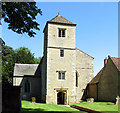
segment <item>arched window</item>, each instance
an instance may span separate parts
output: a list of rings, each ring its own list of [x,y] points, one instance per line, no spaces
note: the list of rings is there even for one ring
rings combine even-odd
[[[28,92],[29,94],[30,90],[30,83],[27,79],[25,82],[25,92]]]

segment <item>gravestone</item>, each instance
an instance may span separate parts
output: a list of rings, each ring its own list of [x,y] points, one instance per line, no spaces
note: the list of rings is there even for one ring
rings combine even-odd
[[[34,97],[32,97],[32,103],[36,103],[36,98]]]
[[[87,101],[87,105],[89,103],[93,103],[94,102],[94,98],[88,98]]]
[[[116,105],[120,105],[120,97],[118,95],[116,98]]]

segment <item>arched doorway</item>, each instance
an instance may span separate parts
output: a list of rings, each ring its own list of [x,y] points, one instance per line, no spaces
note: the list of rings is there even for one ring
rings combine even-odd
[[[57,104],[63,104],[64,106],[65,102],[65,92],[61,91],[60,90],[57,94]]]

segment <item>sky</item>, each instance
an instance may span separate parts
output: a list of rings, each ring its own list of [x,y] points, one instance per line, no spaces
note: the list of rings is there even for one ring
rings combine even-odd
[[[30,49],[32,53],[34,53],[35,57],[42,57],[43,55],[43,36],[44,38],[43,30],[46,24],[46,22],[58,15],[58,12],[60,12],[60,15],[64,17],[70,21],[76,24],[77,24],[76,29],[76,48],[77,48],[83,51],[93,57],[94,57],[94,76],[97,74],[104,65],[104,59],[109,55],[114,57],[118,57],[118,3],[116,2],[37,2],[37,6],[42,10],[42,16],[38,15],[37,17],[37,21],[40,25],[40,31],[37,31],[37,35],[33,38],[31,38],[27,35],[26,34],[20,35],[17,34],[12,31],[7,29],[7,24],[2,21],[2,37],[6,44],[7,45],[13,47],[13,49],[16,49],[20,47],[26,47]]]

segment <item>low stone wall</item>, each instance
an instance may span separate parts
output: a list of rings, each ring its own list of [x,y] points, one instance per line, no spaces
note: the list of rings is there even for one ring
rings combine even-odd
[[[20,113],[21,111],[21,105],[20,90],[20,86],[2,86],[2,113]]]

